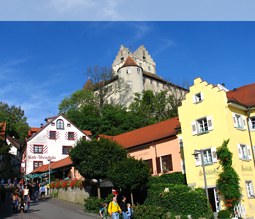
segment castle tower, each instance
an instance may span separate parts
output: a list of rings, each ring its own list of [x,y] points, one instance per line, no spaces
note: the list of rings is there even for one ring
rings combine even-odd
[[[124,63],[117,71],[118,76],[123,79],[124,83],[125,83],[129,86],[129,90],[127,94],[125,91],[122,95],[121,93],[120,96],[120,102],[122,98],[121,97],[123,95],[126,97],[122,99],[126,99],[128,96],[128,102],[133,100],[134,96],[134,93],[142,93],[143,89],[144,91],[143,80],[143,68],[138,65],[137,64],[131,56],[128,56],[125,62]]]

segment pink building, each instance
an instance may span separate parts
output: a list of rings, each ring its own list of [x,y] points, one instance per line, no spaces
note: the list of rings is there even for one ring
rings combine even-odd
[[[180,142],[177,136],[177,131],[180,126],[178,116],[149,126],[141,128],[128,132],[115,136],[100,135],[99,137],[102,137],[114,140],[121,145],[128,151],[129,155],[137,159],[141,159],[147,162],[150,169],[152,175],[156,175],[164,173],[181,172],[183,163],[182,160]]]

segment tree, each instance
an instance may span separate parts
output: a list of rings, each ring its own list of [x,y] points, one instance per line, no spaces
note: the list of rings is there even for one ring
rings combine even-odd
[[[7,104],[2,102],[0,102],[0,122],[6,122],[6,135],[13,136],[17,139],[22,142],[24,142],[25,138],[27,137],[27,133],[29,129],[29,127],[27,123],[27,119],[24,114],[24,112],[20,107],[12,106],[11,107]]]
[[[147,165],[141,160],[136,160],[136,159],[132,157],[128,157],[125,159],[123,159],[118,162],[114,163],[110,169],[108,169],[108,174],[107,172],[108,177],[112,180],[113,184],[119,188],[131,192],[131,199],[133,205],[133,199],[133,191],[139,189],[143,188],[147,183],[150,175],[150,171]]]
[[[219,175],[219,177],[216,183],[219,194],[223,199],[225,205],[227,209],[233,213],[234,209],[234,206],[238,204],[240,201],[242,195],[241,192],[239,181],[240,181],[239,177],[236,172],[232,166],[232,154],[229,150],[227,146],[229,142],[229,140],[225,140],[221,146],[221,147],[217,148],[217,156],[219,160],[222,167],[222,171]]]
[[[93,134],[95,136],[102,133],[110,135],[116,135],[125,132],[130,131],[134,129],[139,128],[144,125],[140,114],[135,114],[131,112],[126,110],[126,108],[119,105],[104,104],[101,110],[94,99],[94,95],[91,91],[85,90],[80,90],[75,92],[69,97],[64,99],[59,105],[59,112],[65,114],[67,118],[77,125],[80,129],[85,130],[90,130]]]
[[[98,183],[102,179],[107,179],[107,173],[109,169],[114,163],[119,161],[127,157],[127,153],[125,149],[124,149],[119,145],[115,142],[103,138],[98,140],[87,141],[83,139],[77,143],[76,147],[71,150],[69,154],[72,160],[75,167],[85,179],[96,179]],[[98,196],[100,199],[100,190],[98,186]]]
[[[100,109],[102,109],[103,105],[110,101],[108,101],[108,99],[111,95],[115,94],[120,93],[129,89],[129,86],[125,83],[124,83],[123,79],[113,74],[112,68],[106,67],[95,66],[92,70],[92,68],[88,68],[87,73],[89,77],[89,82],[88,80],[86,84],[87,86],[85,87],[88,87],[94,91],[98,99],[98,104]]]
[[[163,91],[156,93],[150,90],[146,90],[148,91],[143,91],[143,93],[141,94],[136,93],[135,96],[133,103],[131,103],[130,108],[131,112],[132,112],[139,115],[143,118],[143,122],[146,126],[147,125],[165,120],[173,117],[178,116],[178,107],[180,106],[181,102],[182,99],[178,99],[174,94],[168,94],[167,91]]]

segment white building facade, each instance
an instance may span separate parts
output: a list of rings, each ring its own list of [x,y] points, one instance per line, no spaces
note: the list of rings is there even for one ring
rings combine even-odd
[[[28,174],[38,167],[67,157],[70,149],[76,145],[77,141],[83,138],[90,140],[89,136],[85,134],[82,130],[78,129],[77,127],[61,115],[58,116],[51,119],[53,120],[48,121],[46,125],[42,127],[39,131],[31,136],[27,141],[26,149],[23,155],[22,164],[24,174]]]

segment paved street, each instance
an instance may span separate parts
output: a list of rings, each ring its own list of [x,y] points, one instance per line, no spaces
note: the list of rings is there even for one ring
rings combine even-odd
[[[30,213],[16,213],[18,214],[13,213],[11,208],[10,203],[2,203],[1,201],[0,210],[0,218],[11,219],[95,219],[100,217],[94,214],[84,213],[82,205],[75,204],[60,200],[52,198],[53,199],[48,199],[40,201],[37,203],[31,203],[31,209]]]

